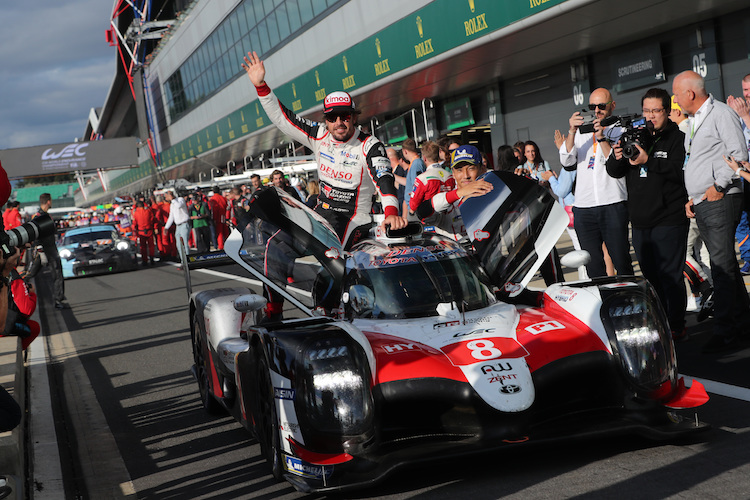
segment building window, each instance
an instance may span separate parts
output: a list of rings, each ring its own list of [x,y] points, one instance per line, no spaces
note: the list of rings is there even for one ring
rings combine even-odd
[[[242,73],[240,65],[247,51],[254,50],[263,58],[284,44],[349,0],[243,0],[224,20],[217,28],[166,81],[164,88],[167,108],[171,121],[175,121]]]

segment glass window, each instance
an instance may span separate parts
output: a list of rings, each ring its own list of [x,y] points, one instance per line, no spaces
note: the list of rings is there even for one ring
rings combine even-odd
[[[227,28],[227,23],[224,23],[215,31],[211,38],[215,40],[214,44],[217,50],[217,54],[221,54],[225,52],[229,47],[225,32],[225,28]]]
[[[246,47],[249,51],[249,36],[247,36],[244,38],[234,46],[235,56],[237,60],[236,66],[233,69],[232,73],[235,74],[242,71],[241,65],[244,63],[244,58],[247,54]]]
[[[244,23],[240,18],[240,25],[244,27],[244,31],[247,31],[256,25],[256,19],[251,0],[245,0],[240,8],[244,11],[245,19]]]
[[[264,55],[270,50],[270,46],[268,34],[268,29],[265,20],[258,23],[257,29],[258,27],[258,35],[260,39],[261,48]]]
[[[302,25],[304,25],[311,21],[313,17],[313,12],[310,0],[297,0],[298,2],[301,19]]]
[[[289,37],[290,33],[289,24],[287,20],[287,10],[285,5],[281,4],[275,11],[279,32],[280,39],[283,43]]]
[[[273,0],[262,0],[263,2],[265,12],[267,16],[274,10],[274,4]],[[255,1],[260,2],[260,0]]]
[[[251,3],[253,3],[255,10],[255,12],[256,24],[260,22],[264,17],[265,19],[265,13],[263,7],[262,2],[257,0],[255,0]]]
[[[291,32],[293,33],[300,29],[301,25],[300,19],[299,8],[297,0],[288,0],[285,2],[287,14],[287,18],[289,23]]]
[[[246,51],[255,51],[262,55],[262,49],[258,32],[257,27],[250,32],[249,37],[249,42],[250,44]]]
[[[276,16],[273,11],[265,20],[268,29],[270,41],[270,48],[276,47],[280,42],[279,31],[278,26],[276,20]]]
[[[227,35],[232,37],[228,39],[230,47],[234,45],[237,41],[241,39],[247,29],[243,30],[240,26],[238,16],[232,15],[229,20],[229,27],[232,31],[227,31]]]
[[[327,7],[327,5],[326,0],[312,0],[312,3],[314,16],[317,16],[321,14]]]
[[[333,5],[339,1],[340,0],[328,0],[327,2],[329,7]]]

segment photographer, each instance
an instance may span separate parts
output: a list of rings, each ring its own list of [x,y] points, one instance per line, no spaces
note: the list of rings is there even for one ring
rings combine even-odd
[[[569,120],[569,134],[559,149],[560,162],[566,170],[576,170],[575,202],[573,207],[574,225],[582,249],[590,254],[591,260],[587,267],[588,276],[593,278],[607,275],[602,242],[606,245],[618,275],[633,275],[628,236],[628,216],[626,203],[627,195],[624,180],[611,177],[606,171],[605,162],[611,151],[610,141],[615,142],[619,136],[619,128],[605,128],[605,119],[611,116],[615,108],[615,103],[608,89],[600,88],[592,92],[589,99],[589,108],[595,115],[589,131],[583,127],[585,119],[580,112],[573,113]]]
[[[56,231],[52,234],[39,238],[38,243],[42,246],[47,259],[48,265],[52,273],[53,279],[53,293],[56,309],[68,309],[71,307],[65,302],[64,287],[64,281],[62,273],[62,265],[56,244]],[[39,199],[40,209],[34,216],[32,221],[47,214],[52,205],[51,195],[48,193],[42,193]]]
[[[607,172],[614,178],[625,178],[628,197],[628,207],[632,228],[632,244],[639,262],[643,276],[651,282],[666,311],[674,339],[683,338],[686,334],[685,322],[686,294],[683,273],[687,243],[688,223],[684,208],[687,198],[682,169],[685,157],[684,136],[676,124],[669,119],[671,97],[664,89],[652,88],[642,97],[642,111],[647,123],[641,130],[639,142],[630,142],[631,128],[627,130],[615,145],[606,163]]]

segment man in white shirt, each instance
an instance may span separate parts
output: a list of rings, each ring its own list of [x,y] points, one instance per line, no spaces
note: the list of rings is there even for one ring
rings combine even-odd
[[[576,170],[575,200],[573,205],[574,225],[581,247],[591,255],[591,262],[586,266],[589,277],[607,276],[602,246],[604,242],[618,275],[633,275],[628,229],[627,191],[624,179],[615,179],[607,173],[605,163],[612,149],[611,144],[618,141],[620,133],[620,128],[606,128],[601,125],[602,120],[612,115],[615,105],[609,90],[600,87],[592,92],[589,99],[589,108],[595,112],[594,132],[581,133],[579,129],[585,121],[580,112],[575,112],[569,120],[569,134],[559,150],[560,160],[566,170]]]
[[[184,254],[187,254],[189,249],[188,245],[190,228],[189,221],[189,215],[185,201],[182,197],[178,197],[171,189],[165,192],[165,198],[170,204],[170,211],[168,219],[165,225],[165,230],[168,230],[174,224],[176,228],[175,234],[179,252],[180,244],[185,249]],[[180,252],[180,256],[184,253]]]

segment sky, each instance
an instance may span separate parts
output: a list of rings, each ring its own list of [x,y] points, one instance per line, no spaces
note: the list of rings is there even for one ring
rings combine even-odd
[[[70,142],[84,134],[90,109],[103,106],[117,63],[117,49],[106,42],[105,32],[108,28],[114,1],[108,0],[0,0],[0,19],[4,20],[0,34],[0,149],[16,148]]]

